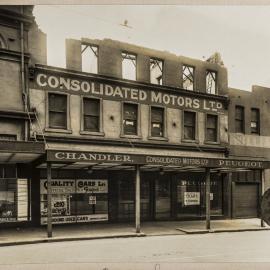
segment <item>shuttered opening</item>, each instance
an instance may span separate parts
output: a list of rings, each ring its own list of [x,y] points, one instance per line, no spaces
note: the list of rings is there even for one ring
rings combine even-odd
[[[248,218],[251,217],[257,217],[258,215],[258,203],[259,185],[257,184],[250,184],[236,183],[235,187],[234,196],[235,208],[234,206],[235,212],[235,217],[241,218],[244,217]]]

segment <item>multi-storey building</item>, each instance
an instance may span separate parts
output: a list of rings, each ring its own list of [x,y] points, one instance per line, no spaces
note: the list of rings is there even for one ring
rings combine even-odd
[[[237,144],[232,140],[233,130],[230,125],[234,120],[229,96],[235,91],[227,88],[227,71],[220,58],[219,54],[215,54],[206,61],[202,61],[112,40],[97,40],[87,39],[66,41],[66,69],[53,67],[46,65],[46,41],[44,35],[33,22],[28,34],[28,50],[31,61],[26,65],[25,90],[27,94],[27,133],[26,139],[30,145],[44,145],[46,154],[39,153],[34,157],[34,151],[29,152],[30,160],[25,160],[29,169],[23,169],[25,179],[28,179],[28,197],[24,200],[28,210],[28,221],[32,224],[47,224],[47,214],[53,215],[52,223],[64,223],[102,221],[117,222],[136,220],[136,227],[139,231],[140,220],[178,220],[207,218],[209,227],[209,218],[224,218],[254,216],[258,215],[262,173],[269,164],[264,156],[241,156],[235,144],[231,151],[230,142]],[[256,204],[251,212],[240,211],[242,200],[250,190],[233,177],[244,172],[253,176],[256,187]],[[0,194],[4,199],[2,205],[7,205],[11,197],[20,205],[18,186],[13,195],[9,194],[10,189],[8,185]],[[22,161],[9,159],[2,163],[19,163]],[[51,207],[47,207],[47,200],[52,202]],[[12,133],[9,128],[7,134]]]
[[[29,141],[29,124],[34,117],[34,113],[29,110],[28,81],[28,67],[30,60],[30,52],[37,52],[38,48],[31,37],[35,32],[38,33],[32,14],[33,6],[1,6],[0,11],[0,94],[0,223],[3,224],[13,222],[28,222],[31,218],[30,200],[31,162],[40,156],[45,153],[44,143]],[[32,42],[28,42],[31,38]]]

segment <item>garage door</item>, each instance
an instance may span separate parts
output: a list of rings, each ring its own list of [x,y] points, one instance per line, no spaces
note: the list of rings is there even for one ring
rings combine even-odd
[[[259,185],[257,184],[244,184],[236,183],[235,187],[234,198],[235,208],[234,206],[235,212],[235,217],[257,217],[258,215],[258,189]]]

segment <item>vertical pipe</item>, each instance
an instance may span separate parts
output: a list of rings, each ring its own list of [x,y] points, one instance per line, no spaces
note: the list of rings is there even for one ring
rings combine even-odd
[[[20,22],[20,38],[21,56],[21,77],[22,93],[22,97],[24,106],[24,110],[26,111],[28,110],[27,105],[27,99],[25,83],[25,68],[24,53],[25,55],[24,48],[24,23],[22,22]],[[24,140],[27,141],[28,137],[28,125],[27,120],[24,120],[25,125],[24,136]],[[23,9],[24,7],[22,5],[21,9],[21,13],[23,16]]]
[[[262,197],[264,193],[265,189],[265,170],[262,170],[261,173],[261,193],[260,206],[261,208],[261,203]],[[261,219],[261,227],[265,227],[265,224],[262,218],[262,216],[260,213]],[[261,210],[260,208],[260,212],[261,214]]]
[[[210,168],[206,168],[205,171],[205,194],[206,210],[206,229],[209,230],[210,230]]]
[[[136,203],[135,207],[136,211],[135,218],[136,233],[140,233],[140,169],[139,165],[136,165],[136,177],[135,182],[136,188]]]
[[[51,179],[51,163],[49,162],[47,162],[47,234],[48,238],[51,238],[52,236],[52,196]]]

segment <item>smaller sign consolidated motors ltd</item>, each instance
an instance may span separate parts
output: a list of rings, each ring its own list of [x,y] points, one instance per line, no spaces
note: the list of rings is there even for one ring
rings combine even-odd
[[[52,221],[54,224],[83,222],[100,221],[108,220],[107,199],[108,187],[106,179],[80,179],[76,180],[70,179],[54,179],[51,181],[52,197]],[[41,201],[41,224],[47,224],[47,180],[42,178],[40,187]],[[79,211],[90,214],[76,214],[76,209],[80,206]],[[102,209],[98,209],[97,202],[103,205]]]

